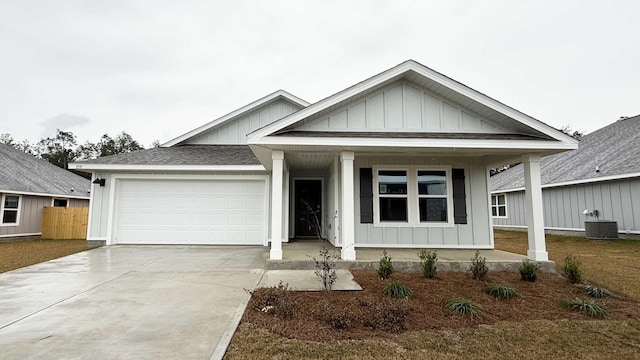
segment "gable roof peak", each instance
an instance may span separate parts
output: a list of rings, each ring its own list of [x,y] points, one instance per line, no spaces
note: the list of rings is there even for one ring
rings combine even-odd
[[[304,108],[310,105],[308,102],[282,89],[279,89],[242,107],[235,110],[221,117],[211,121],[201,126],[160,145],[162,147],[170,147],[179,144],[204,132],[212,128],[243,115],[257,108],[277,100],[282,99]]]
[[[454,93],[466,102],[478,104],[492,114],[512,119],[523,127],[544,135],[570,146],[577,146],[577,140],[540,121],[498,101],[424,65],[414,60],[410,59],[317,102],[301,110],[254,131],[248,134],[249,144],[252,139],[257,140],[275,134],[307,118],[329,109],[346,104],[350,100],[401,79],[405,78],[411,81],[417,81],[436,88],[440,87]]]

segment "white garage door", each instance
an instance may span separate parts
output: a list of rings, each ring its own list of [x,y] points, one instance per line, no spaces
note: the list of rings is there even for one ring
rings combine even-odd
[[[125,244],[263,244],[265,237],[265,181],[261,179],[251,180],[156,180],[121,179],[118,185],[115,209],[115,226],[114,243]]]

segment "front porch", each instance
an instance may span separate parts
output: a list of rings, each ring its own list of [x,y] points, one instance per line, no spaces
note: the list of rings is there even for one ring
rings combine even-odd
[[[308,260],[306,254],[317,253],[317,249],[310,249],[303,245],[287,244],[284,239],[308,236],[327,239],[341,260],[345,261],[342,268],[375,267],[385,246],[390,248],[389,253],[398,261],[406,262],[406,267],[418,269],[417,248],[438,249],[444,269],[459,270],[467,267],[477,248],[481,250],[492,268],[515,270],[525,258],[545,264],[548,260],[543,230],[539,165],[541,156],[527,153],[516,158],[525,165],[525,187],[529,250],[526,256],[516,255],[512,258],[494,250],[488,186],[489,169],[498,158],[489,151],[472,153],[459,151],[453,156],[426,149],[414,149],[410,152],[375,148],[360,152],[337,150],[330,147],[305,147],[294,150],[270,150],[271,171],[271,198],[280,200],[271,201],[270,238],[270,259],[275,266],[280,263]],[[300,184],[317,182],[317,188],[306,187],[302,192]],[[352,267],[347,261],[359,262]],[[548,271],[555,271],[555,266],[551,265]]]
[[[417,255],[419,249],[393,248],[357,248],[355,261],[337,260],[337,268],[350,270],[355,269],[377,269],[384,249],[392,259],[395,271],[420,271],[420,260]],[[311,257],[319,258],[319,252],[323,246],[329,249],[332,254],[340,256],[340,250],[328,242],[312,240],[302,240],[283,243],[283,260],[267,260],[267,270],[307,270],[314,269],[314,262]],[[432,251],[437,251],[438,257],[438,271],[467,271],[475,254],[475,249],[426,249]],[[522,262],[527,259],[527,256],[493,249],[480,250],[480,255],[485,258],[490,271],[510,271],[517,272]],[[534,261],[540,266],[540,270],[546,272],[555,272],[555,263],[551,261]]]

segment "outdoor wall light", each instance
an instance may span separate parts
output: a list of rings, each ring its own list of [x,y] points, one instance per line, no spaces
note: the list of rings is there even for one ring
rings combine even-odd
[[[594,209],[595,210],[590,210],[586,209],[581,213],[587,217],[592,217],[590,216],[596,217],[597,220],[599,216],[599,211]]]
[[[102,174],[97,174],[96,179],[91,183],[96,184],[97,184],[101,187],[103,187],[107,184],[106,183],[105,179],[104,179]]]

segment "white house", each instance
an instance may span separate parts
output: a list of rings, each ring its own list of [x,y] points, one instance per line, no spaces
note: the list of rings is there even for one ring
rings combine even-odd
[[[343,260],[355,260],[357,248],[374,247],[490,249],[494,247],[491,215],[488,168],[520,159],[525,165],[529,237],[529,258],[547,261],[543,230],[539,163],[542,156],[578,148],[574,138],[414,61],[409,60],[313,104],[280,90],[172,140],[157,148],[72,164],[72,168],[89,172],[104,183],[93,185],[88,238],[110,244],[249,244],[271,246],[270,259],[282,259],[282,241],[314,234],[308,220],[316,212],[324,236],[341,250]]]

